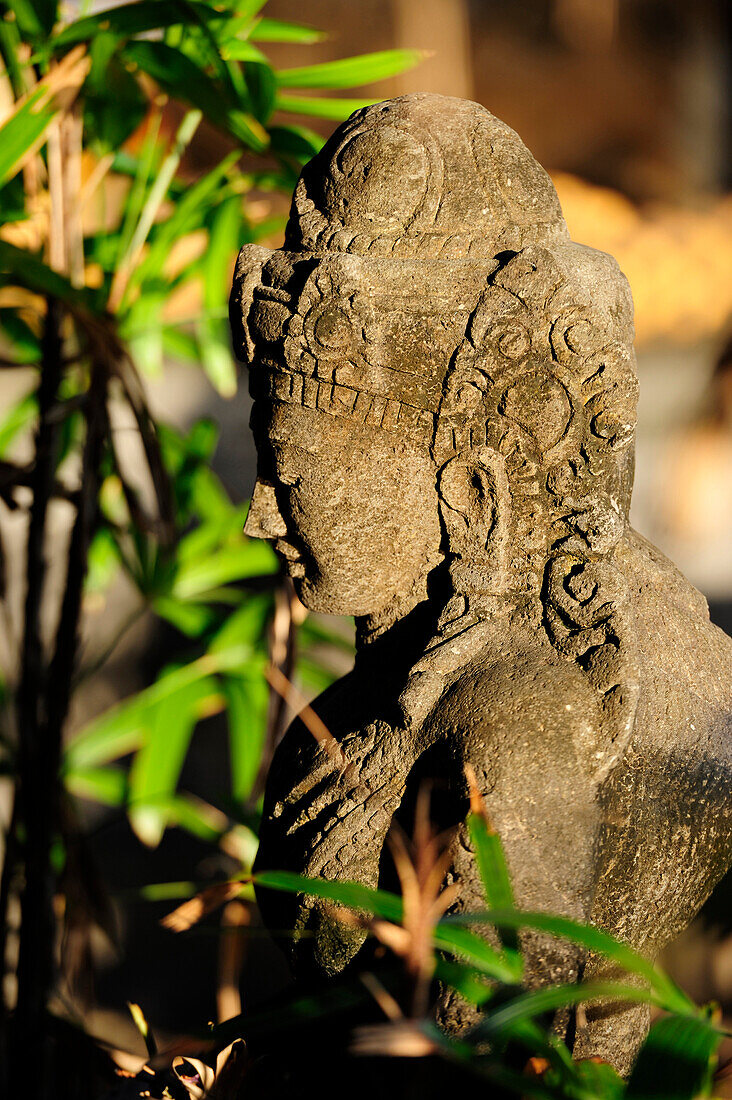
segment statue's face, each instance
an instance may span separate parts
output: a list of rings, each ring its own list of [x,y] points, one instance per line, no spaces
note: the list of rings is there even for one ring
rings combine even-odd
[[[387,430],[369,427],[313,409],[263,399],[256,401],[251,419],[259,456],[259,474],[245,530],[251,536],[272,539],[304,605],[315,611],[361,616],[379,613],[398,595],[406,595],[422,580],[438,555],[441,539],[435,469],[428,447]]]

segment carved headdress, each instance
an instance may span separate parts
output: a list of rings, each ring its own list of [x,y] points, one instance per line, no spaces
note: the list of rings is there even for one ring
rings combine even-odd
[[[637,693],[631,627],[625,622],[623,574],[613,566],[613,553],[625,529],[632,485],[636,382],[632,346],[632,302],[628,286],[613,258],[570,241],[552,182],[513,131],[476,103],[430,95],[411,95],[363,109],[342,125],[300,175],[282,250],[245,246],[239,258],[232,297],[232,324],[242,357],[249,361],[252,393],[411,436],[429,446],[438,467],[441,505],[454,588],[480,616],[496,597],[538,606],[548,635],[560,652],[584,668],[613,718],[615,747],[604,751],[597,768],[611,767],[631,727]]]

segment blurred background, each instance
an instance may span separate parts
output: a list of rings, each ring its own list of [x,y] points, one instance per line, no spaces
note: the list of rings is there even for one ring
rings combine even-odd
[[[412,91],[429,91],[475,99],[515,129],[555,181],[573,239],[612,253],[629,279],[635,300],[640,396],[633,524],[671,558],[709,599],[713,620],[732,634],[732,10],[725,0],[504,0],[268,0],[267,17],[312,25],[326,34],[310,44],[274,40],[266,51],[276,70],[399,47],[429,51],[422,63],[402,74],[348,93],[377,99]],[[150,883],[212,879],[231,872],[237,859],[178,829],[168,829],[156,847],[140,846],[125,815],[81,803],[91,856],[109,889],[118,930],[117,948],[100,936],[94,946],[98,972],[89,1025],[97,1035],[115,1035],[117,1046],[140,1044],[123,1011],[126,1000],[139,1001],[160,1032],[174,1033],[196,1019],[215,1018],[226,967],[243,967],[242,996],[246,1007],[288,980],[284,968],[250,905],[229,909],[227,919],[249,927],[243,962],[222,956],[215,923],[193,929],[185,947],[157,923],[173,903],[171,892],[156,902]],[[256,467],[245,381],[235,397],[215,389],[204,374],[168,349],[146,381],[152,413],[185,431],[200,417],[211,417],[221,430],[212,466],[235,503],[248,499]],[[178,634],[142,615],[99,675],[76,696],[72,718],[76,728],[141,686],[177,652]],[[701,920],[669,955],[669,964],[693,996],[732,1005],[732,941],[727,889],[722,888]],[[226,723],[215,715],[198,723],[181,774],[180,785],[215,806],[228,765]],[[248,215],[266,245],[280,245],[288,203],[285,193],[254,189],[248,196]],[[231,138],[203,122],[183,157],[186,180],[193,186],[231,147]],[[102,601],[87,600],[85,631],[91,649],[112,618],[124,619],[130,608],[130,590],[121,582]],[[349,623],[334,628],[343,645],[327,644],[330,675],[348,667]],[[185,316],[196,310],[201,289],[191,285],[176,296],[171,316]],[[127,193],[109,187],[92,215],[102,221]],[[172,133],[184,112],[172,99],[163,107],[163,123]],[[308,123],[324,137],[337,124],[323,117]],[[125,143],[135,153],[144,141],[144,123]],[[318,689],[317,676],[298,681],[306,696]],[[189,240],[190,254],[197,257],[200,242]],[[0,380],[9,400],[14,382]]]
[[[716,621],[730,623],[732,591],[732,496],[727,488],[732,471],[730,444],[732,305],[732,14],[724,0],[703,0],[690,6],[682,0],[528,0],[520,6],[493,0],[361,0],[345,7],[336,0],[269,0],[267,14],[327,29],[327,38],[309,46],[274,43],[268,53],[277,68],[315,62],[400,46],[428,50],[426,60],[405,74],[356,91],[380,98],[418,90],[475,99],[514,128],[555,181],[572,238],[615,255],[631,284],[636,310],[636,345],[641,383],[636,484],[633,512],[634,525],[668,554],[711,601]],[[243,497],[250,489],[253,461],[248,436],[239,434],[246,396],[215,411],[232,431],[224,430],[218,456],[226,477]],[[206,394],[160,382],[154,397],[167,411],[179,401],[183,418],[206,406]],[[198,134],[190,149],[190,164],[201,170],[221,155],[215,132]],[[268,196],[256,212],[261,219],[286,215],[286,201]],[[275,229],[263,239],[274,247],[281,243],[281,231]],[[320,120],[314,126],[326,136],[336,124]]]

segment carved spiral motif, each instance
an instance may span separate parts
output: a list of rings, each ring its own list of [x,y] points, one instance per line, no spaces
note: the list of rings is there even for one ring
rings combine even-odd
[[[577,663],[598,693],[609,733],[603,744],[593,747],[592,765],[598,778],[607,774],[620,757],[631,731],[639,692],[633,621],[626,611],[627,594],[623,573],[614,563],[614,551],[625,531],[630,487],[626,453],[633,440],[637,386],[630,350],[613,333],[612,321],[602,318],[567,280],[554,254],[534,247],[516,255],[491,276],[473,314],[445,385],[432,449],[438,462],[485,445],[503,457],[508,483],[502,509],[512,518],[503,584],[516,596],[540,598],[545,628],[555,647],[566,659]],[[475,542],[476,565],[458,562],[452,574],[496,578],[495,565]],[[458,559],[466,555],[465,547],[457,547]]]

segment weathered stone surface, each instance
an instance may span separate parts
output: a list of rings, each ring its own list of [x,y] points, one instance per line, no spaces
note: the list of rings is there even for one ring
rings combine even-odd
[[[490,816],[503,838],[519,905],[593,921],[652,957],[691,919],[730,863],[730,776],[732,769],[732,642],[709,623],[706,602],[665,558],[629,527],[637,385],[632,346],[632,298],[613,258],[570,241],[552,183],[515,134],[476,103],[416,94],[365,109],[346,122],[302,172],[282,251],[245,247],[240,257],[231,301],[235,338],[250,367],[260,471],[246,531],[275,541],[304,603],[313,610],[357,615],[359,646],[354,670],[319,698],[315,707],[348,756],[346,770],[338,771],[297,721],[278,750],[267,788],[259,865],[375,884],[386,874],[385,837],[423,779],[435,779],[438,824],[453,827],[451,880],[460,884],[460,908],[481,906],[478,878],[462,823],[466,809],[465,763],[476,771]],[[335,974],[346,966],[360,947],[361,936],[329,920],[321,905],[269,896],[261,900],[273,925],[311,932],[295,949],[300,965]],[[627,1071],[646,1027],[646,1010],[612,1008],[558,1021],[579,1057],[600,1056]],[[536,936],[525,938],[532,984],[606,973],[598,959]],[[446,999],[441,1012],[448,1026],[459,1026],[465,1008]]]

